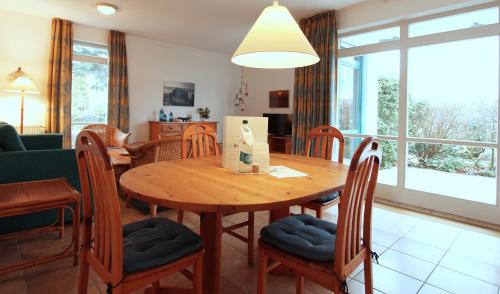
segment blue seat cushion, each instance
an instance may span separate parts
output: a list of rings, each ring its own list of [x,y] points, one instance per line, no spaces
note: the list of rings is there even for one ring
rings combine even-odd
[[[185,226],[165,218],[150,218],[123,226],[123,243],[124,249],[123,256],[123,269],[125,273],[132,273],[146,270],[161,266],[175,261],[192,253],[202,248],[202,242],[201,237]]]
[[[327,203],[339,197],[340,196],[340,192],[333,192],[333,193],[326,195],[314,200],[314,202],[325,203]]]
[[[334,257],[336,234],[336,224],[316,218],[307,214],[300,214],[287,217],[274,222],[262,229],[260,235],[265,242],[287,253],[310,260],[325,262],[332,261]]]

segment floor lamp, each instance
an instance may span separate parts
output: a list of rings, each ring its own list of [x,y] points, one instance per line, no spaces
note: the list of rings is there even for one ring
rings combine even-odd
[[[24,131],[24,94],[36,94],[40,92],[38,90],[27,73],[23,72],[19,66],[17,71],[11,75],[11,81],[6,91],[11,92],[21,93],[21,99],[20,122],[20,133],[22,134]]]

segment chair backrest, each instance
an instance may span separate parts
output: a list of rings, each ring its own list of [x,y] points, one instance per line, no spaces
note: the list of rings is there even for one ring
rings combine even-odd
[[[341,132],[337,128],[330,126],[326,125],[322,125],[311,130],[308,135],[305,151],[305,155],[308,156],[320,158],[328,160],[332,160],[332,152],[336,138],[339,144],[338,149],[339,150],[338,157],[338,162],[343,163],[344,142],[344,138]]]
[[[340,198],[334,264],[334,271],[342,277],[344,277],[357,267],[370,252],[369,249],[371,245],[371,217],[373,201],[373,195],[377,180],[379,167],[382,159],[382,153],[377,140],[371,136],[363,140],[357,149],[351,161],[345,187]],[[363,233],[361,236],[361,226],[363,226]]]
[[[201,158],[214,155],[219,155],[219,148],[217,142],[217,135],[216,131],[210,125],[206,124],[201,124],[197,125],[192,125],[185,129],[182,135],[181,151],[182,159],[191,158]]]
[[[135,148],[131,146],[125,145],[124,147],[130,155],[131,159],[131,166],[132,168],[146,164],[150,163],[163,161],[170,160],[181,159],[181,136],[174,136],[172,137],[165,137],[161,139],[149,142],[145,144]]]
[[[129,133],[124,133],[117,128],[109,125],[103,124],[92,124],[84,127],[83,130],[91,130],[97,133],[103,142],[106,147],[121,147],[128,144],[128,139],[131,134]]]
[[[121,214],[113,167],[105,146],[101,139],[95,132],[88,130],[82,130],[76,140],[76,150],[82,194],[84,225],[83,239],[82,243],[85,247],[82,254],[86,254],[87,259],[100,276],[108,278],[109,282],[115,284],[121,280],[123,269],[123,248]],[[92,203],[94,209],[92,213]]]

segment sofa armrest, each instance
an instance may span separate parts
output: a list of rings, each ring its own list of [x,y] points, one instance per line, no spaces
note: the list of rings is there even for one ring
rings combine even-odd
[[[50,134],[43,134],[23,135],[19,135],[24,145],[27,150],[38,150],[59,149],[63,149],[63,134],[52,133]]]
[[[0,152],[0,183],[8,183],[48,179],[65,177],[71,185],[78,190],[80,189],[79,177],[75,149],[59,149],[57,150],[42,150],[24,151]]]

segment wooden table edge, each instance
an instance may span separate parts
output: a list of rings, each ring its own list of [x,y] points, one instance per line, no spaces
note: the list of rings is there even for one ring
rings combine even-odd
[[[231,204],[224,205],[218,204],[209,204],[191,203],[172,201],[165,199],[160,199],[156,197],[146,195],[132,190],[123,185],[120,180],[120,187],[127,193],[129,193],[139,200],[149,203],[171,208],[196,212],[216,212],[231,213],[263,211],[275,210],[302,204],[317,199],[321,197],[335,192],[339,192],[343,190],[345,185],[338,186],[331,189],[308,195],[298,199],[287,200],[278,202],[257,204],[241,204],[243,205]]]

